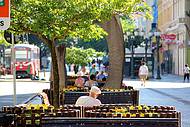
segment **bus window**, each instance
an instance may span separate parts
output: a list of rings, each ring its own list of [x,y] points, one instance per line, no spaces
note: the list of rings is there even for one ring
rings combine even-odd
[[[16,50],[15,53],[16,61],[26,61],[27,57],[27,51],[25,50]]]

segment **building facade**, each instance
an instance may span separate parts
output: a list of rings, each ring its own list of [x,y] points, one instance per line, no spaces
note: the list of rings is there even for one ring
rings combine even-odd
[[[190,23],[190,17],[187,16],[186,13],[190,8],[190,0],[158,0],[158,29],[161,30],[162,34],[167,35],[176,35],[175,40],[164,39],[162,40],[163,54],[162,61],[166,64],[165,69],[167,73],[170,73],[179,75],[183,75],[183,69],[185,64],[189,64],[190,66],[190,37],[189,33]]]

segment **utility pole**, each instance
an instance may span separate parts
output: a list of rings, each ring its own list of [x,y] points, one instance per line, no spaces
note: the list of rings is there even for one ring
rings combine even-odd
[[[12,70],[13,74],[13,94],[14,92],[13,97],[13,105],[16,105],[16,75],[15,62],[15,57],[14,44],[14,36],[12,32],[11,36],[12,44],[12,66],[13,72]]]

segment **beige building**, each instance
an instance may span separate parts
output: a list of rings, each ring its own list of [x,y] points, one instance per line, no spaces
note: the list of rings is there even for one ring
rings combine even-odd
[[[158,0],[158,29],[160,29],[162,33],[162,34],[169,35],[173,34],[176,35],[176,39],[174,41],[166,39],[162,39],[163,47],[163,56],[162,60],[165,64],[165,68],[167,73],[170,73],[179,75],[183,75],[183,69],[185,64],[188,63],[190,66],[190,36],[188,33],[188,28],[190,28],[190,18],[186,15],[186,11],[190,10],[190,0]]]

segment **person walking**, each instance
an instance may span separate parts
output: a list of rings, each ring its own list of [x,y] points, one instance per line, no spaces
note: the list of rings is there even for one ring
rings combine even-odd
[[[139,76],[142,84],[140,85],[145,86],[146,81],[148,74],[149,70],[148,72],[148,68],[145,63],[146,62],[142,62],[142,63],[139,69]]]
[[[188,83],[189,81],[189,77],[190,69],[188,65],[189,64],[186,64],[184,70],[184,83],[187,77]]]

